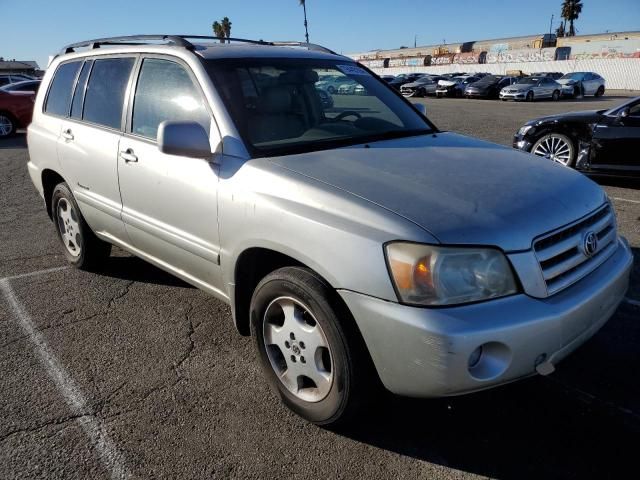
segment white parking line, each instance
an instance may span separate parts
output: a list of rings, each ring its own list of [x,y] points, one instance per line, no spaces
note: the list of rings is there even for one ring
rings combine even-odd
[[[640,204],[640,201],[628,199],[616,197],[611,197],[612,201],[613,200],[632,203],[639,204]]]
[[[38,276],[59,271],[65,270],[71,268],[68,266],[61,266],[43,270],[31,272],[5,277],[1,280],[11,280],[29,277],[34,276]]]
[[[42,336],[35,328],[30,316],[15,294],[8,278],[0,279],[0,289],[25,334],[32,342],[42,364],[73,413],[80,416],[80,424],[99,454],[101,461],[111,474],[111,478],[117,480],[129,478],[130,475],[125,466],[124,458],[109,437],[102,422],[88,409],[86,398],[63,366],[56,357]],[[21,278],[58,270],[61,268],[16,276],[10,278]]]

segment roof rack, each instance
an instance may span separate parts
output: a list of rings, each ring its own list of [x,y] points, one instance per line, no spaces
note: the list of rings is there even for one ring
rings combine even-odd
[[[337,54],[333,51],[320,45],[305,42],[291,41],[270,41],[254,40],[230,37],[202,36],[198,35],[136,35],[128,36],[110,37],[88,40],[71,44],[66,46],[61,50],[60,54],[65,54],[74,52],[79,48],[97,49],[105,45],[130,45],[151,44],[158,41],[165,42],[169,45],[181,47],[191,50],[195,50],[196,46],[186,39],[211,40],[238,42],[258,45],[277,46],[293,46],[305,48],[315,51],[320,51],[332,54]]]

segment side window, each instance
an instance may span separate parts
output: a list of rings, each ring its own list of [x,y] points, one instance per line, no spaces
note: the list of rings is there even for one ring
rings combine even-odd
[[[155,140],[159,124],[166,120],[177,121],[194,121],[200,123],[208,132],[210,125],[210,118],[201,95],[185,69],[180,65],[172,61],[152,58],[147,58],[143,62],[138,79],[133,106],[132,133]]]
[[[120,129],[125,92],[135,58],[107,58],[95,60],[86,89],[84,105],[83,120],[116,129]]]
[[[86,86],[87,79],[93,63],[94,61],[90,60],[85,62],[80,73],[74,94],[72,102],[71,113],[71,117],[79,119],[82,118],[82,109]]]
[[[48,93],[45,108],[45,112],[66,117],[69,111],[73,85],[79,68],[82,62],[71,62],[60,65],[56,71]]]

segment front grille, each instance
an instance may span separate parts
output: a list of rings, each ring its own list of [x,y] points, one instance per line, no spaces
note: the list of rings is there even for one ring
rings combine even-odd
[[[609,204],[580,220],[568,226],[550,233],[534,241],[534,251],[539,262],[549,295],[554,294],[576,282],[594,270],[614,253],[616,246],[616,229],[615,216]],[[585,238],[589,232],[594,232],[598,240],[596,250],[589,256],[585,251]]]

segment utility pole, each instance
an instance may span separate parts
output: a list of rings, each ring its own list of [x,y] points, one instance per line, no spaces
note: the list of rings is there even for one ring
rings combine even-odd
[[[304,0],[300,0],[301,5],[302,4],[304,12],[304,23],[305,31],[306,43],[309,43],[308,25],[307,21],[306,6],[306,1]]]
[[[418,34],[414,35],[414,48],[418,47],[417,46],[417,35]]]
[[[554,14],[551,15],[550,28],[549,33],[551,37],[552,32],[554,16]]]

